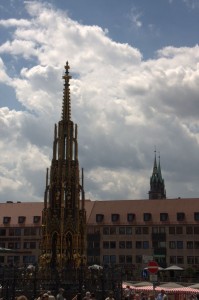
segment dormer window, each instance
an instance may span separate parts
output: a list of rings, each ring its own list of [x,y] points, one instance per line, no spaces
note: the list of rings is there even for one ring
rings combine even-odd
[[[7,224],[10,223],[11,217],[5,216],[3,218],[3,224]]]
[[[33,219],[33,223],[39,223],[39,222],[41,218],[40,216],[34,216]]]
[[[127,221],[130,222],[134,221],[135,219],[135,214],[133,213],[128,213],[127,216]]]
[[[151,221],[152,218],[151,213],[144,213],[143,217],[144,221]]]
[[[24,216],[19,216],[18,218],[18,222],[19,224],[23,224],[25,221],[26,217]]]
[[[168,213],[160,213],[160,221],[164,221],[162,222],[167,221],[168,221]]]
[[[104,215],[102,214],[96,214],[96,222],[100,222],[99,223],[103,221],[104,219]]]
[[[112,214],[111,217],[112,222],[116,222],[119,221],[119,214]]]
[[[177,221],[184,221],[185,217],[185,213],[183,212],[178,212],[177,215]]]

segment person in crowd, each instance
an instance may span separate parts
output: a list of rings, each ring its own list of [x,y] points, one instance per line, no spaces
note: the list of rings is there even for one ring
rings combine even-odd
[[[140,296],[137,292],[134,296],[134,300],[140,300]]]
[[[158,295],[156,299],[157,300],[168,300],[168,299],[167,295],[166,295],[164,290],[162,289],[160,293]]]
[[[91,294],[88,290],[85,295],[85,297],[83,297],[83,300],[87,300],[91,298]]]
[[[39,295],[37,299],[37,300],[41,300],[44,293],[44,291],[40,291]]]
[[[143,292],[141,292],[141,296],[140,299],[143,300],[147,300],[147,295]]]
[[[91,293],[91,298],[92,300],[96,300],[95,293]]]
[[[153,294],[149,294],[148,299],[149,300],[155,300],[155,295]]]
[[[44,293],[41,298],[43,300],[48,300],[49,298],[49,297],[48,293]]]
[[[109,295],[105,300],[115,300],[114,297],[114,295],[112,291],[111,292],[110,290]]]
[[[26,296],[25,295],[21,295],[17,297],[17,300],[28,300]]]
[[[64,290],[65,289],[61,288],[60,287],[59,292],[56,297],[56,300],[65,300],[63,295],[64,291]]]
[[[48,291],[47,293],[49,296],[49,300],[55,300],[55,298],[52,294],[51,291]]]
[[[124,290],[124,298],[125,300],[129,300],[131,296],[131,290],[129,285],[128,284]]]

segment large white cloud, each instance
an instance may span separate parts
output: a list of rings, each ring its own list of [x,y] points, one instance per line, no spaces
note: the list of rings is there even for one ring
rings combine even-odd
[[[66,13],[56,10],[45,3],[27,2],[26,7],[31,18],[16,20],[0,20],[0,25],[12,33],[12,38],[6,40],[0,47],[1,63],[0,81],[14,90],[18,101],[23,105],[24,111],[14,111],[4,107],[0,108],[1,138],[0,179],[1,183],[0,194],[0,201],[11,200],[42,200],[44,188],[45,170],[49,165],[52,154],[53,126],[61,117],[62,95],[63,84],[61,79],[66,60],[69,60],[73,77],[71,81],[72,119],[79,124],[79,158],[81,166],[85,168],[85,185],[86,195],[92,199],[132,199],[147,198],[154,156],[153,151],[155,147],[160,150],[163,176],[165,180],[168,197],[198,197],[199,145],[199,124],[198,119],[199,107],[198,103],[199,95],[199,70],[198,66],[199,46],[179,48],[167,47],[158,51],[156,59],[143,61],[140,51],[127,44],[116,43],[109,37],[106,30],[99,27],[82,25],[68,17]],[[8,57],[16,65],[14,75],[5,68],[9,63]]]

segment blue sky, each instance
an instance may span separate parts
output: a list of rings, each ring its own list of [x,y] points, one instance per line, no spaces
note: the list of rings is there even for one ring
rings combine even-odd
[[[199,49],[198,44],[199,0],[140,0],[132,1],[102,0],[38,1],[0,0],[0,121],[1,125],[0,140],[0,201],[42,201],[45,181],[45,169],[49,167],[52,154],[53,131],[54,123],[59,121],[61,113],[62,89],[62,77],[65,61],[69,61],[73,78],[71,82],[72,115],[79,128],[79,156],[80,164],[85,170],[85,187],[87,197],[93,199],[147,199],[155,149],[159,152],[168,198],[183,197],[198,197],[199,151]]]

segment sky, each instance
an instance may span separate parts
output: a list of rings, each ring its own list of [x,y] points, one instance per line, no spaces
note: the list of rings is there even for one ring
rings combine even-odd
[[[148,199],[155,152],[160,161],[167,194],[167,198],[199,198],[199,48],[198,44],[199,12],[199,0],[83,0],[26,1],[16,0],[0,0],[0,202],[13,201],[43,201],[46,170],[51,165],[54,126],[61,118],[63,91],[63,82],[62,78],[65,62],[69,62],[72,77],[71,84],[72,119],[78,126],[79,162],[84,171],[85,195],[88,200]]]

